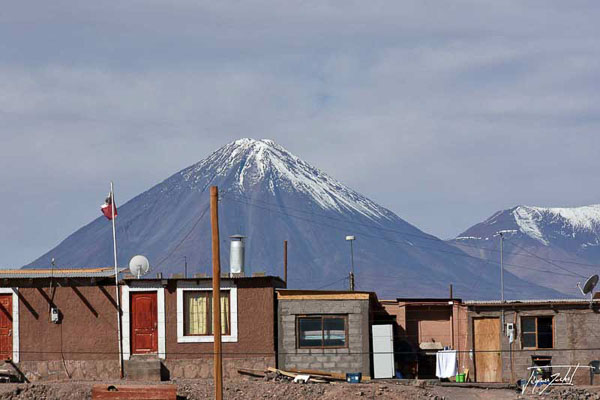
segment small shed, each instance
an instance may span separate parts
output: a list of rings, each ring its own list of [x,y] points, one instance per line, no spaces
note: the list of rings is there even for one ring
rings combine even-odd
[[[362,373],[363,377],[371,377],[370,350],[370,328],[371,308],[376,301],[375,293],[368,292],[301,290],[277,290],[278,338],[278,365],[280,369],[313,370],[341,373]]]

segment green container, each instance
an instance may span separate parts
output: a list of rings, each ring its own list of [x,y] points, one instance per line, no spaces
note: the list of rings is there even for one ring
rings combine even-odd
[[[456,377],[456,382],[459,383],[464,383],[465,381],[465,374],[457,374]]]

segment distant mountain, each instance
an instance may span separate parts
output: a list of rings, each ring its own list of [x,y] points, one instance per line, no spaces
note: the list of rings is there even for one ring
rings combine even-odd
[[[450,243],[470,254],[475,256],[497,261],[499,257],[499,238],[494,235],[501,230],[512,230],[516,232],[505,234],[504,258],[508,264],[507,270],[528,281],[547,286],[571,295],[581,296],[580,292],[576,289],[576,283],[595,273],[600,273],[600,204],[580,207],[566,208],[551,208],[520,206],[498,212],[482,222],[471,227],[454,239]]]
[[[154,273],[183,273],[184,257],[188,260],[190,274],[209,272],[211,264],[209,202],[209,186],[218,185],[220,192],[220,225],[223,270],[227,270],[229,250],[227,235],[246,234],[246,273],[263,271],[282,276],[283,240],[289,240],[289,288],[348,288],[346,278],[350,269],[350,247],[344,236],[355,235],[356,288],[360,290],[375,290],[383,297],[416,296],[447,296],[449,283],[453,283],[456,295],[466,298],[498,298],[499,274],[495,265],[472,257],[457,248],[419,230],[394,214],[297,157],[270,140],[240,139],[219,149],[204,160],[181,171],[122,205],[118,202],[117,233],[119,245],[119,265],[125,265],[134,254],[144,254],[150,259]],[[74,233],[56,247],[34,261],[28,266],[48,266],[52,256],[60,266],[92,265],[112,265],[112,248],[111,227],[104,217],[100,217]],[[561,294],[549,289],[525,282],[507,273],[507,297],[555,297]]]

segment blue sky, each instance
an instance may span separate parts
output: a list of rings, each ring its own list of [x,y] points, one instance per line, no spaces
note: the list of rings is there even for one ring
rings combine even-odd
[[[114,2],[39,1],[9,2],[0,11],[0,207],[4,214],[0,232],[0,266],[19,266],[31,261],[96,216],[111,179],[116,183],[117,199],[123,202],[181,169],[204,158],[219,146],[241,137],[269,138],[428,232],[443,238],[452,237],[498,210],[516,205],[569,206],[600,203],[599,157],[600,141],[600,51],[599,3],[591,1],[438,1],[322,1],[172,2],[147,0]]]

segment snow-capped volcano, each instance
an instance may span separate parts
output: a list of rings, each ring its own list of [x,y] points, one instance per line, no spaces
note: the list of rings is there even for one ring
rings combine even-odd
[[[350,248],[344,236],[355,235],[354,251],[356,286],[359,290],[373,290],[383,297],[414,296],[444,296],[449,283],[453,283],[456,294],[465,298],[495,298],[489,293],[498,293],[499,279],[498,270],[493,264],[473,257],[407,223],[395,214],[302,160],[271,140],[240,139],[222,147],[203,160],[179,172],[120,206],[117,221],[117,235],[119,246],[119,265],[126,265],[133,255],[143,254],[150,259],[153,274],[183,273],[184,257],[188,262],[189,275],[210,272],[211,261],[209,203],[208,186],[219,186],[220,200],[219,210],[223,270],[227,270],[228,253],[227,236],[237,234],[246,235],[246,274],[260,271],[282,276],[283,240],[289,241],[289,288],[348,288],[347,278],[350,267]],[[74,233],[53,249],[33,262],[29,266],[48,266],[53,256],[62,267],[80,265],[112,265],[112,246],[111,225],[100,217]],[[559,296],[555,291],[522,281],[508,273],[505,277],[507,298]]]
[[[299,158],[269,139],[257,140],[245,138],[231,143],[218,150],[206,159],[183,171],[183,176],[185,180],[195,185],[206,178],[205,170],[209,170],[216,178],[227,176],[232,168],[235,168],[235,178],[228,190],[242,193],[258,184],[266,185],[270,193],[274,196],[277,190],[296,191],[308,196],[323,210],[334,210],[340,212],[348,212],[359,213],[372,219],[385,218],[391,218],[391,212],[380,206],[314,167]],[[218,166],[214,169],[206,168],[210,166]]]
[[[550,208],[526,206],[518,206],[511,209],[498,212],[483,222],[472,227],[460,235],[455,239],[460,240],[472,238],[489,238],[501,229],[515,229],[521,234],[545,246],[556,245],[563,246],[570,242],[583,249],[600,245],[600,205],[587,206],[568,208]],[[500,229],[498,224],[503,225]]]
[[[563,291],[577,293],[572,280],[556,279],[557,275],[582,279],[590,274],[600,272],[600,204],[571,208],[520,206],[497,212],[484,221],[471,227],[450,242],[467,252],[490,259],[496,259],[499,254],[491,249],[497,245],[496,233],[501,230],[514,230],[515,232],[506,234],[505,256],[509,263],[524,265],[524,268],[507,268],[525,279],[530,279],[536,282],[551,281],[547,285]],[[540,274],[539,271],[549,271],[556,275]]]

